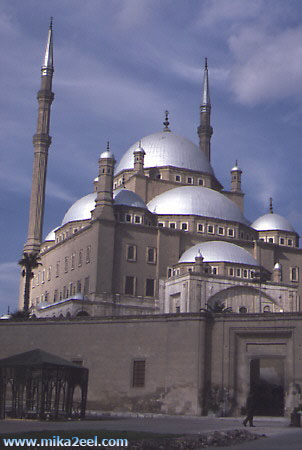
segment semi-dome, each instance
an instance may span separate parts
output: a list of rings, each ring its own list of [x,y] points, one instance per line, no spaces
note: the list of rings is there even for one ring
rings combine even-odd
[[[243,215],[241,211],[237,205],[222,194],[221,193],[208,188],[196,186],[182,186],[167,191],[153,198],[148,204],[148,208],[152,213],[167,215],[194,215],[225,220],[249,225],[248,221]]]
[[[295,232],[294,228],[293,227],[287,219],[277,214],[273,213],[268,213],[260,217],[255,221],[252,223],[251,227],[257,230],[258,231],[266,231],[277,230],[284,231]]]
[[[179,263],[195,263],[195,257],[202,255],[204,262],[226,262],[256,266],[259,265],[255,258],[245,249],[235,244],[229,242],[221,241],[209,241],[207,242],[199,243],[195,245],[183,253],[180,259],[179,258]]]
[[[133,207],[137,207],[147,209],[147,207],[145,203],[141,198],[139,195],[134,192],[127,189],[122,188],[117,190],[113,193],[114,199],[114,204],[119,205],[124,205]]]
[[[94,192],[83,197],[78,200],[69,208],[64,217],[61,226],[62,226],[69,222],[82,220],[86,220],[91,218],[91,212],[95,207],[95,201],[97,196],[97,192]],[[127,189],[121,189],[114,191],[113,196],[114,200],[114,204],[120,205],[124,205],[134,207],[138,207],[147,209],[146,205],[139,195]]]
[[[116,175],[123,170],[134,168],[134,159],[133,152],[137,150],[140,146],[145,150],[144,167],[148,168],[155,167],[170,166],[213,174],[214,173],[210,163],[203,152],[199,148],[199,147],[187,139],[171,132],[162,132],[152,134],[145,137],[138,141],[128,149],[121,159],[115,170]]]
[[[54,241],[55,239],[55,231],[60,227],[57,227],[55,228],[48,233],[44,240],[45,241]]]

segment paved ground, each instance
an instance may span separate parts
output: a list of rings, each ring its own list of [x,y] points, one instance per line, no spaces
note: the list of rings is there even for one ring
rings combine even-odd
[[[47,422],[43,421],[14,419],[0,420],[0,434],[28,431],[45,430],[78,430],[82,429],[97,430],[113,430],[142,431],[158,433],[179,434],[196,434],[203,433],[208,431],[238,429],[243,428],[242,422],[243,418],[224,418],[160,416],[162,417],[140,417],[104,418],[100,420],[71,421],[67,422]],[[301,440],[302,438],[302,428],[289,428],[289,420],[285,418],[258,417],[254,421],[256,428],[248,429],[259,434],[264,434],[268,436],[274,436],[284,434],[293,434],[301,431]]]

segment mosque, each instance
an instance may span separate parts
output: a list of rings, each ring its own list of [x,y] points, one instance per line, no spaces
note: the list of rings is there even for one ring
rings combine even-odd
[[[38,257],[39,264],[33,270],[29,294],[29,311],[33,321],[26,326],[28,335],[38,337],[44,350],[52,351],[56,348],[62,356],[81,360],[86,365],[99,366],[98,377],[106,388],[101,394],[93,381],[90,389],[91,407],[120,410],[162,412],[177,414],[201,414],[219,409],[220,413],[240,413],[249,390],[255,382],[270,385],[270,390],[261,404],[283,416],[300,402],[298,383],[302,380],[301,351],[295,351],[302,342],[300,334],[302,312],[301,295],[302,250],[299,246],[299,235],[287,219],[274,212],[271,201],[267,212],[252,223],[244,215],[244,194],[241,188],[242,171],[237,163],[230,169],[230,186],[226,190],[216,177],[211,162],[211,107],[207,59],[205,63],[198,130],[198,145],[172,131],[167,111],[161,131],[137,139],[117,163],[108,143],[98,160],[98,175],[92,183],[91,191],[70,206],[63,218],[58,217],[58,226],[43,239],[43,221],[48,150],[51,143],[50,123],[53,71],[53,33],[51,25],[42,67],[37,131],[33,138],[34,159],[28,233],[23,253]],[[70,344],[58,345],[58,339],[64,339],[64,331],[78,328]],[[21,277],[19,308],[23,309],[25,278]],[[98,335],[100,344],[98,352],[88,342]],[[119,355],[119,370],[112,363],[112,351]],[[122,335],[128,349],[117,350]],[[53,334],[45,336],[46,323]],[[30,349],[22,343],[17,349]],[[124,379],[129,370],[131,382]],[[152,366],[154,354],[159,358]],[[72,348],[78,342],[79,352]]]

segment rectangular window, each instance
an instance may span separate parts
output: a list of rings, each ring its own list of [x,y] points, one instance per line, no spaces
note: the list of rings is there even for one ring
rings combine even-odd
[[[136,261],[136,245],[126,245],[126,259],[129,261]]]
[[[54,292],[54,300],[52,301],[56,302],[58,299],[58,291],[57,288]]]
[[[293,240],[292,239],[288,239],[288,246],[292,246],[293,244]]]
[[[71,281],[69,284],[69,295],[72,296],[73,292],[73,284]]]
[[[146,259],[148,263],[156,263],[156,248],[148,247],[147,246],[147,250]]]
[[[193,178],[192,177],[188,177],[187,179],[187,183],[189,184],[193,184]]]
[[[50,281],[51,281],[51,265],[48,269],[47,280]]]
[[[212,225],[208,225],[208,233],[213,234],[214,232],[214,227]]]
[[[91,246],[89,246],[91,245],[87,246],[86,251],[86,263],[90,263],[91,253]]]
[[[291,270],[291,281],[299,281],[299,268],[297,267],[292,267]]]
[[[170,222],[169,225],[170,228],[172,229],[176,229],[176,223],[174,222]]]
[[[152,297],[154,296],[155,280],[153,279],[146,279],[146,296],[148,297]]]
[[[177,182],[181,182],[181,176],[180,175],[176,175],[175,177],[175,181]]]
[[[126,276],[125,279],[125,294],[128,295],[134,295],[135,293],[135,277],[133,276]]]
[[[125,221],[130,223],[131,221],[131,215],[130,214],[126,214],[125,217]]]
[[[132,383],[132,387],[140,388],[145,386],[145,372],[146,364],[145,360],[137,360],[133,361],[133,366]]]
[[[197,225],[197,231],[202,233],[203,231],[204,233],[204,225],[200,223],[198,224]]]
[[[211,269],[211,273],[215,275],[219,274],[218,273],[218,267],[212,267]]]
[[[229,276],[234,276],[234,269],[233,268],[229,268]]]
[[[230,237],[234,237],[234,229],[230,228],[228,230],[228,236]]]
[[[77,283],[77,292],[80,293],[82,288],[81,285],[81,280],[78,280]]]
[[[56,265],[56,277],[59,277],[60,269],[60,262],[57,262]]]
[[[204,184],[203,179],[198,179],[198,184],[199,186],[203,186]]]
[[[271,237],[269,238],[268,239],[269,244],[270,243],[274,243],[274,239],[275,238]]]
[[[74,252],[71,256],[71,270],[74,270],[75,266],[75,254]]]
[[[284,238],[280,237],[280,245],[284,245],[285,243],[285,242]]]
[[[80,267],[82,264],[83,256],[83,252],[82,248],[79,252],[78,261],[78,266]]]
[[[218,227],[218,234],[220,235],[224,235],[224,228],[222,227]]]
[[[142,219],[141,221],[141,216],[139,216],[135,215],[135,220],[134,220],[136,224],[137,224],[141,223]]]
[[[168,268],[167,271],[167,278],[170,278],[172,275],[172,268]]]
[[[44,283],[45,281],[45,270],[44,268],[41,274],[41,283]]]
[[[65,285],[63,288],[63,298],[65,299],[67,295],[67,289]]]
[[[160,222],[158,222],[158,227],[164,227],[164,223]]]
[[[239,277],[241,276],[241,270],[242,269],[238,268],[236,270],[236,276]]]
[[[65,257],[64,260],[64,270],[66,274],[68,271],[68,257]]]
[[[86,295],[89,293],[89,277],[86,277],[84,280],[84,288],[83,292],[85,296]]]
[[[249,270],[245,269],[243,271],[243,276],[244,278],[248,278],[248,271]]]
[[[188,223],[181,223],[181,230],[186,231],[188,230]]]

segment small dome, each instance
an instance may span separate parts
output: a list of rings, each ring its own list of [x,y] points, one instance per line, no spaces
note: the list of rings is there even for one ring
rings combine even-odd
[[[100,158],[114,159],[114,155],[110,152],[112,151],[108,151],[108,150],[100,154]]]
[[[137,207],[147,209],[147,207],[145,203],[141,198],[141,197],[134,192],[127,189],[122,188],[115,191],[114,192],[114,204],[119,205],[124,205],[133,207]]]
[[[167,191],[153,198],[148,204],[148,209],[152,212],[157,214],[172,215],[194,215],[225,220],[249,225],[248,221],[243,215],[238,206],[232,201],[219,192],[208,188],[196,186],[182,186]]]
[[[277,230],[284,231],[295,232],[295,230],[287,219],[277,214],[273,213],[268,213],[260,217],[255,221],[252,223],[251,227],[257,230],[258,231],[266,231]]]
[[[57,227],[55,228],[48,233],[44,240],[45,241],[54,241],[55,239],[55,231],[60,227]]]
[[[170,166],[213,174],[213,170],[208,160],[203,152],[199,148],[199,147],[187,139],[170,132],[160,132],[144,137],[141,141],[141,146],[145,152],[144,167],[147,168],[155,167]],[[134,163],[133,152],[139,148],[139,140],[135,144],[128,149],[121,159],[115,170],[115,174],[117,174],[123,170],[134,168]]]
[[[94,192],[83,197],[76,201],[68,210],[64,216],[61,226],[62,226],[69,222],[82,220],[91,219],[91,212],[95,207],[95,200],[98,193]]]
[[[95,201],[97,196],[97,192],[94,192],[83,197],[78,200],[69,208],[64,217],[61,226],[62,226],[69,222],[83,220],[91,219],[91,213],[95,208]],[[144,208],[147,209],[147,207],[143,200],[135,193],[127,189],[119,189],[113,192],[114,204],[121,205]]]
[[[195,263],[195,257],[202,255],[204,259],[204,262],[229,262],[238,264],[242,264],[255,266],[259,265],[255,258],[245,249],[235,244],[223,241],[210,241],[201,243],[195,245],[183,253],[180,259],[179,258],[179,263]]]

